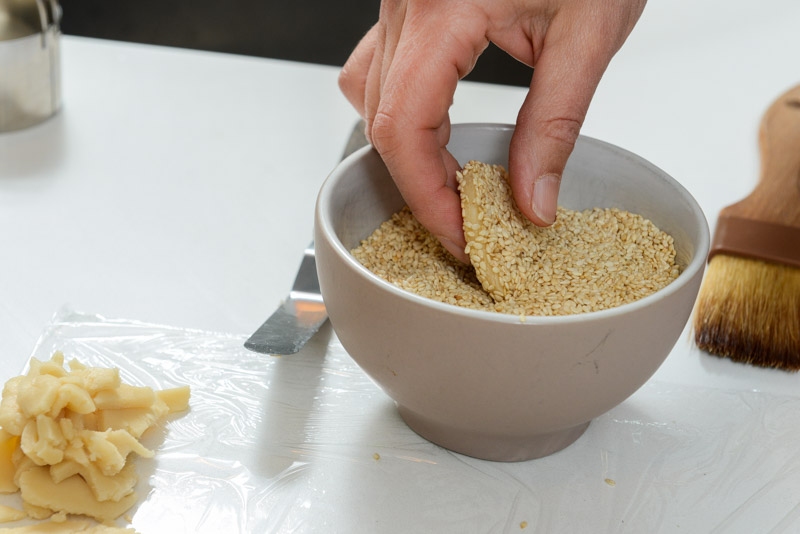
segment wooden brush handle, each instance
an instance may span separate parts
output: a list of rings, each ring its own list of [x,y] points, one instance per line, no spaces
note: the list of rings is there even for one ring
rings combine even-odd
[[[800,227],[800,86],[796,86],[779,97],[767,110],[762,119],[759,137],[761,160],[761,175],[760,180],[754,191],[743,200],[724,209],[722,214],[792,226]]]
[[[800,267],[800,84],[780,96],[767,110],[762,119],[759,137],[761,160],[761,174],[759,182],[753,192],[741,201],[723,209],[720,214],[709,258],[718,253],[726,253],[781,263]]]

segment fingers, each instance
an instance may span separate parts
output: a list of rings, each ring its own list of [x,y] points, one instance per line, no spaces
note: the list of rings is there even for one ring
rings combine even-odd
[[[367,136],[382,156],[401,193],[419,221],[437,237],[451,254],[461,261],[467,262],[460,207],[455,174],[459,167],[458,162],[445,149],[450,133],[448,110],[459,75],[448,68],[450,74],[426,79],[428,83],[410,86],[405,80],[417,78],[415,71],[425,59],[425,70],[441,73],[434,65],[442,60],[428,58],[424,49],[412,49],[409,56],[393,67],[394,52],[399,44],[402,26],[389,33],[380,21],[362,38],[340,73],[339,82],[340,89],[351,104],[366,121]],[[389,97],[381,94],[389,76],[393,77],[389,87],[398,82],[402,88],[389,91]],[[392,46],[387,46],[387,38]]]
[[[338,82],[340,89],[350,103],[362,117],[365,116],[365,98],[368,72],[373,61],[378,38],[379,30],[378,23],[365,34],[344,65],[339,75]]]
[[[372,124],[372,142],[382,157],[404,199],[420,223],[436,236],[447,250],[460,261],[469,262],[464,250],[465,244],[460,200],[455,179],[458,163],[446,149],[450,133],[450,123],[448,110],[457,79],[457,74],[446,75],[429,76],[424,80],[429,83],[406,87],[402,93],[391,91],[383,94]],[[391,71],[387,76],[406,76],[401,67]]]
[[[404,199],[418,220],[459,260],[467,262],[460,201],[455,177],[459,164],[446,149],[450,134],[449,108],[459,79],[469,70],[486,44],[483,32],[478,32],[478,38],[451,38],[442,31],[443,24],[437,24],[435,14],[428,11],[421,17],[408,12],[402,26],[386,28],[384,50],[377,44],[368,76],[366,114],[371,141],[382,157]],[[373,86],[380,88],[376,101],[371,99]],[[376,63],[380,55],[381,69]]]
[[[381,3],[381,19],[360,42],[340,73],[340,89],[365,120],[367,137],[382,157],[400,192],[416,217],[457,259],[467,262],[459,193],[455,177],[459,164],[446,149],[450,134],[449,110],[458,80],[471,70],[478,56],[488,44],[485,25],[476,16],[466,16],[464,5],[394,2],[388,0]]]
[[[383,89],[372,125],[372,141],[392,175],[398,188],[417,219],[460,261],[468,263],[461,213],[461,201],[455,177],[459,164],[446,148],[450,135],[449,111],[458,82],[473,66],[477,57],[487,45],[483,28],[473,32],[463,31],[457,38],[441,30],[447,26],[430,13],[416,19],[413,12],[408,12],[406,21],[410,20],[399,37],[390,67],[385,73]]]
[[[562,46],[545,46],[536,65],[529,92],[518,115],[517,126],[511,142],[509,160],[510,179],[516,202],[520,210],[537,225],[548,226],[555,222],[557,201],[561,178],[564,168],[576,142],[592,97],[606,65],[577,56],[570,42],[565,41]]]
[[[580,13],[561,12],[562,17],[553,19],[547,31],[535,69],[529,92],[518,115],[517,126],[511,142],[509,158],[509,169],[511,184],[517,206],[531,221],[540,226],[548,226],[555,221],[559,189],[564,169],[578,137],[592,98],[603,74],[613,56],[629,34],[645,3],[633,1],[629,10],[623,2],[614,3],[615,10],[603,8],[598,13],[586,8]]]

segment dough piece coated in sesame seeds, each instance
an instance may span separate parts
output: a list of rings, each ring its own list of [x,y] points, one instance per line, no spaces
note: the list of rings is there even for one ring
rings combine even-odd
[[[527,314],[561,315],[606,309],[644,297],[666,285],[678,276],[680,269],[676,264],[672,238],[642,216],[614,208],[595,208],[577,212],[559,206],[555,223],[549,227],[538,227],[528,220],[515,205],[506,170],[502,166],[470,161],[457,175],[461,196],[467,254],[483,287],[503,309],[521,310]]]
[[[530,234],[537,230],[516,207],[513,200],[507,172],[502,166],[470,161],[457,175],[461,198],[464,233],[467,245],[465,250],[483,287],[495,301],[500,302],[523,291],[528,282],[524,274],[531,270],[539,244]]]

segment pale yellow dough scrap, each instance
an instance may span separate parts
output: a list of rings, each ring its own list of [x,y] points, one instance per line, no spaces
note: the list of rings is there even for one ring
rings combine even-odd
[[[162,421],[166,415],[188,408],[190,392],[188,386],[155,392],[152,388],[125,384],[120,381],[118,369],[91,368],[72,360],[66,370],[62,353],[55,353],[47,363],[32,358],[28,374],[8,380],[4,388],[0,412],[0,492],[21,492],[24,512],[32,519],[52,518],[48,525],[65,522],[67,514],[85,515],[102,522],[112,521],[130,509],[138,499],[134,491],[137,480],[135,465],[129,457],[133,454],[148,458],[155,454],[138,440],[148,429]],[[102,532],[91,527],[80,531]]]
[[[93,398],[98,410],[113,409],[148,408],[153,405],[156,399],[155,391],[148,387],[139,387],[126,384],[121,384],[116,388],[97,392]]]
[[[30,525],[6,528],[0,528],[0,534],[71,534],[75,533],[90,534],[136,534],[135,530],[131,528],[125,528],[99,524],[86,520],[68,519],[64,521],[50,521],[38,523],[34,525]]]
[[[0,428],[0,493],[13,493],[17,491],[19,487],[14,483],[15,467],[12,458],[13,454],[17,447],[19,442],[19,437],[10,434]]]
[[[4,505],[0,505],[0,523],[5,523],[9,522],[18,521],[27,517],[27,514],[22,510],[11,507]]]
[[[32,519],[50,519],[55,522],[61,522],[63,518],[61,513],[54,514],[54,511],[48,508],[37,506],[23,500],[23,507],[28,516]]]
[[[136,438],[140,437],[159,420],[170,412],[168,407],[164,402],[159,399],[150,408],[133,408],[109,409],[98,412],[98,426],[103,428],[126,431]]]
[[[78,383],[88,392],[93,395],[100,391],[107,390],[113,390],[121,385],[121,381],[118,368],[109,368],[87,367],[74,360],[69,363],[71,371],[68,375],[64,377],[66,381]]]
[[[17,404],[23,416],[30,418],[49,412],[54,403],[58,395],[61,383],[57,377],[47,374],[32,377],[17,393]]]
[[[102,501],[95,499],[91,489],[87,482],[79,476],[72,476],[56,484],[53,480],[47,467],[37,466],[22,473],[19,480],[21,494],[24,501],[34,506],[60,512],[85,515],[101,522],[114,520],[119,517],[136,503],[137,495],[132,491],[117,501],[108,500]]]
[[[94,412],[97,408],[91,395],[91,392],[77,384],[68,383],[62,380],[54,403],[48,412],[51,417],[55,417],[65,408],[76,414],[88,414]]]
[[[2,396],[2,403],[0,403],[0,428],[11,434],[18,436],[20,435],[28,419],[19,408],[17,400],[20,384],[27,378],[24,376],[17,376],[8,380],[4,386]]]
[[[100,468],[94,464],[83,465],[73,462],[63,462],[50,467],[50,477],[56,485],[75,475],[79,475],[88,486],[94,498],[99,501],[118,501],[132,493],[138,480],[134,464],[129,462],[118,472],[113,475],[105,475]]]
[[[170,414],[188,409],[190,397],[190,387],[186,385],[178,387],[160,390],[156,391],[156,396],[167,405]]]

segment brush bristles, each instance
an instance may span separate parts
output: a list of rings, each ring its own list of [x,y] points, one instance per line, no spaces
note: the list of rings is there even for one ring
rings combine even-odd
[[[720,254],[713,257],[709,263],[696,305],[693,324],[696,344],[703,350],[738,362],[790,371],[800,371],[800,269],[778,264]]]

